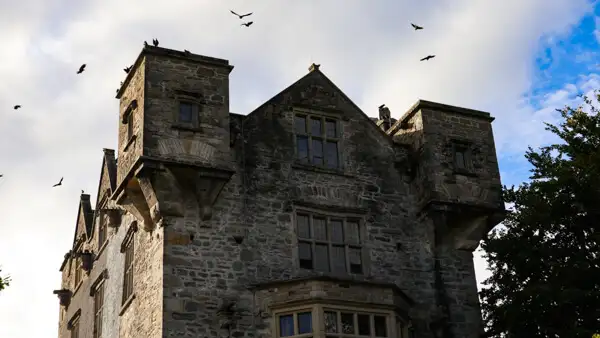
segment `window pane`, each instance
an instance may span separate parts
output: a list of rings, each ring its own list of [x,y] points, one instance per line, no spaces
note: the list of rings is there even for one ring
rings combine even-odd
[[[298,313],[297,317],[298,319],[298,330],[299,330],[298,334],[311,333],[312,331],[312,313],[310,312],[306,312],[304,313]]]
[[[179,122],[192,122],[193,115],[192,114],[192,104],[183,102],[182,101],[179,105]]]
[[[321,245],[317,244],[316,246],[315,244],[315,269],[319,271],[329,271],[329,259],[328,246],[326,245]]]
[[[386,317],[382,316],[374,316],[374,320],[375,336],[378,337],[388,337],[387,332]]]
[[[298,243],[299,253],[299,259],[300,267],[304,269],[313,269],[313,263],[312,256],[311,243],[300,242]]]
[[[323,144],[322,140],[317,139],[313,139],[312,142],[312,149],[313,159],[312,163],[315,164],[319,165],[323,165]]]
[[[336,122],[332,120],[326,120],[326,135],[328,138],[333,137],[337,137],[336,124]]]
[[[363,271],[362,267],[361,250],[360,248],[349,248],[350,271],[350,272],[356,274],[361,274]]]
[[[314,136],[321,136],[322,134],[322,120],[319,118],[311,118],[311,134]]]
[[[296,115],[295,117],[294,124],[295,132],[305,134],[306,132],[306,116],[300,116]]]
[[[342,333],[354,334],[354,323],[353,314],[351,313],[341,313],[341,317]]]
[[[308,138],[304,136],[297,136],[297,155],[298,159],[302,162],[308,162]]]
[[[455,155],[455,159],[456,165],[458,168],[465,168],[465,162],[464,153],[461,151],[456,151]]]
[[[303,238],[310,238],[310,231],[308,219],[308,216],[304,215],[297,215],[297,229],[298,237]]]
[[[280,337],[284,337],[293,336],[294,334],[294,330],[293,315],[287,315],[279,317],[280,333],[279,332]]]
[[[332,168],[337,168],[338,166],[338,157],[337,142],[327,142],[325,145],[325,155],[327,167]]]
[[[353,243],[356,244],[360,242],[359,226],[358,222],[354,221],[347,221],[346,223],[346,227],[344,235],[345,235],[345,242],[349,243]]]
[[[332,271],[335,272],[341,273],[345,273],[347,272],[346,268],[346,264],[345,247],[343,246],[332,246]]]
[[[313,220],[313,238],[317,240],[327,240],[327,236],[326,221],[324,218],[318,218],[314,217]]]
[[[341,220],[330,220],[329,225],[329,229],[332,243],[333,242],[343,243],[343,224]]]
[[[357,318],[358,320],[358,334],[361,335],[365,335],[369,336],[371,334],[370,327],[370,320],[369,315],[362,314],[358,314]]]
[[[338,333],[337,322],[337,313],[335,312],[330,311],[326,311],[324,312],[325,332],[330,333]]]

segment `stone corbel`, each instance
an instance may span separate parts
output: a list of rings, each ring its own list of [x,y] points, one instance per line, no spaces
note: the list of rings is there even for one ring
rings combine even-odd
[[[121,210],[117,208],[111,208],[107,209],[101,209],[101,213],[102,211],[108,218],[108,226],[112,228],[116,228],[120,226],[121,219],[122,215],[122,210]]]
[[[59,290],[54,290],[53,293],[54,294],[58,296],[59,300],[61,306],[68,307],[69,304],[72,296],[72,292],[70,290],[66,289],[61,289]]]

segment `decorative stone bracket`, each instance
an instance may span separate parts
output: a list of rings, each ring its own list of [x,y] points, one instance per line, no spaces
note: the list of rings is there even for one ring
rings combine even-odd
[[[81,259],[83,271],[90,272],[92,268],[93,262],[93,255],[90,251],[86,250],[85,251],[76,253],[74,257],[80,257]]]
[[[101,209],[100,212],[104,213],[108,218],[108,226],[112,228],[116,228],[120,226],[122,215],[123,214],[122,210],[121,210],[117,208],[107,208],[105,209]]]
[[[504,217],[504,211],[499,209],[485,208],[472,205],[458,204],[447,204],[443,205],[438,205],[433,208],[437,209],[431,213],[438,235],[436,239],[436,246],[449,245],[455,249],[473,251],[478,247],[485,234],[491,230],[494,226],[502,221]]]
[[[183,207],[185,200],[183,193],[190,190],[196,197],[200,207],[201,218],[206,221],[212,217],[212,207],[224,186],[230,179],[234,172],[227,169],[220,169],[191,164],[152,158],[143,158],[141,163],[133,173],[115,199],[118,204],[131,213],[140,221],[142,221],[144,230],[151,231],[162,222],[164,216],[183,216]]]
[[[70,290],[66,289],[61,289],[59,290],[54,290],[53,293],[57,295],[61,306],[68,307],[69,304],[72,296],[72,292]]]
[[[224,186],[230,179],[233,174],[233,171],[219,169],[200,167],[171,167],[170,170],[178,181],[181,189],[184,190],[191,189],[196,197],[200,207],[200,215],[202,220],[209,220],[212,216],[212,208]]]

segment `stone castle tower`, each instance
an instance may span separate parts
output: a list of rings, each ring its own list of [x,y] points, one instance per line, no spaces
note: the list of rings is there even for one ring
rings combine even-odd
[[[120,100],[118,158],[113,150],[105,149],[95,207],[87,194],[81,196],[73,246],[62,261],[62,287],[55,291],[60,301],[59,337],[149,337],[249,337],[266,338],[293,337],[461,337],[476,338],[482,331],[472,253],[483,235],[503,219],[504,207],[500,193],[500,179],[489,113],[420,100],[396,121],[385,104],[379,107],[379,119],[371,119],[313,64],[308,74],[248,114],[240,115],[229,112],[229,75],[233,68],[228,61],[164,48],[145,46],[116,96]]]

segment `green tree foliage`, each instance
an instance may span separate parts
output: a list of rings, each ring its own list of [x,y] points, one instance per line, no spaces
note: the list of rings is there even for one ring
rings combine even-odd
[[[484,320],[489,337],[550,337],[589,338],[600,331],[600,115],[595,102],[584,96],[585,105],[577,108],[567,107],[561,110],[562,122],[557,126],[546,124],[546,129],[559,137],[561,142],[535,150],[530,147],[525,156],[533,168],[529,183],[522,184],[518,187],[504,188],[504,202],[515,204],[502,225],[492,231],[482,244],[492,274],[481,293]],[[600,101],[600,94],[596,91],[596,98]],[[588,107],[590,113],[584,112],[584,107]]]
[[[11,279],[10,276],[6,276],[4,277],[0,276],[0,291],[4,290],[4,289],[10,285],[10,283]],[[0,272],[2,271],[0,268]]]

